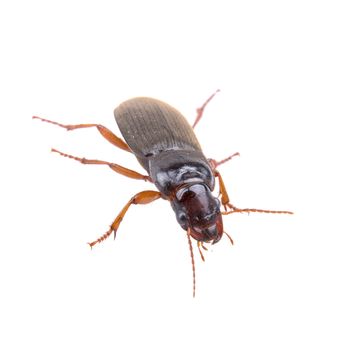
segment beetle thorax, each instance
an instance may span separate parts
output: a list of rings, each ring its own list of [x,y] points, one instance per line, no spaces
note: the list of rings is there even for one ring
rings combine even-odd
[[[214,177],[208,161],[198,152],[168,151],[160,154],[158,156],[151,159],[149,165],[149,173],[156,186],[163,195],[170,198],[178,188],[184,185],[194,183],[205,183],[211,191],[214,187]]]

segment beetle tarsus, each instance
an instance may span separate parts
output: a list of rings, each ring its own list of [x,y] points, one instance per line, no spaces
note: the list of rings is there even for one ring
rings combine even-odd
[[[100,243],[108,238],[112,232],[112,231],[111,227],[107,232],[100,237],[94,241],[90,243],[88,243],[90,246],[92,250],[93,246],[99,243]]]
[[[106,233],[96,240],[88,244],[93,247],[95,244],[100,243],[105,240],[114,232],[114,240],[116,237],[116,233],[125,215],[129,208],[133,204],[147,204],[152,202],[160,198],[161,196],[160,192],[154,191],[142,191],[133,196],[127,203],[120,212],[115,219],[111,225],[109,230]]]

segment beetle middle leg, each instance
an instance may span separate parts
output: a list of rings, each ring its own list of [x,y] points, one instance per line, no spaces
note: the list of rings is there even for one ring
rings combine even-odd
[[[122,139],[118,137],[111,131],[107,128],[102,125],[98,124],[85,124],[67,125],[39,117],[35,116],[31,118],[41,120],[41,121],[56,125],[62,128],[64,128],[68,131],[84,128],[96,127],[97,129],[104,138],[112,144],[117,147],[121,149],[126,151],[131,152],[130,148],[129,147]]]
[[[60,154],[61,156],[76,160],[83,164],[105,165],[109,166],[112,170],[122,175],[130,178],[139,180],[143,180],[151,182],[151,178],[147,175],[143,175],[133,170],[124,167],[115,163],[113,163],[105,161],[98,160],[94,160],[72,156],[72,155],[61,152],[55,149],[51,149],[51,151]]]
[[[240,156],[240,154],[239,152],[235,152],[229,156],[219,161],[216,160],[211,158],[208,158],[208,160],[210,164],[214,170],[219,166],[225,163],[230,160],[234,157],[236,156]]]
[[[94,241],[89,243],[91,249],[95,245],[105,240],[114,232],[114,238],[116,237],[116,233],[118,229],[120,224],[129,208],[133,204],[147,204],[152,202],[160,198],[161,198],[161,193],[157,191],[153,191],[149,190],[150,191],[143,191],[138,193],[131,198],[116,217],[109,229],[106,233]]]

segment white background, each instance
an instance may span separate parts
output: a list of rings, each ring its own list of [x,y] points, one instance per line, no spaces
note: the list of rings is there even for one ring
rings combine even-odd
[[[0,7],[1,65],[0,89],[1,195],[0,293],[1,349],[311,349],[350,349],[349,226],[349,94],[350,90],[349,11],[346,1],[217,1],[10,1],[2,1]],[[150,184],[124,178],[103,167],[82,165],[49,152],[52,147],[80,156],[113,161],[140,171],[140,167],[132,156],[113,147],[94,130],[67,131],[30,119],[33,114],[66,123],[98,122],[119,134],[112,111],[123,100],[140,95],[156,97],[173,105],[193,122],[196,108],[217,88],[223,90],[208,107],[196,131],[207,156],[219,159],[239,150],[241,156],[220,168],[235,206],[293,210],[294,216],[262,215],[234,215],[225,218],[225,227],[235,241],[233,248],[225,238],[206,253],[207,261],[202,264],[196,250],[197,274],[197,297],[192,299],[192,273],[187,240],[168,203],[160,200],[149,205],[131,208],[120,228],[116,240],[110,239],[90,251],[86,243],[103,234],[126,201],[138,191],[153,188]]]

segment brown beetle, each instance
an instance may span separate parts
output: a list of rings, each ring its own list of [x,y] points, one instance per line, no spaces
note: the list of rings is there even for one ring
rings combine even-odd
[[[103,137],[115,146],[123,150],[133,153],[149,175],[144,175],[114,163],[77,157],[52,149],[61,155],[78,161],[84,164],[92,164],[107,165],[116,172],[127,177],[152,182],[157,187],[158,191],[143,191],[133,196],[123,208],[104,235],[88,244],[92,247],[114,233],[114,237],[125,214],[132,204],[147,204],[161,198],[169,201],[176,215],[177,220],[182,228],[187,232],[191,255],[193,274],[193,297],[195,293],[195,268],[191,237],[196,240],[201,257],[204,260],[201,248],[207,249],[202,243],[217,243],[225,232],[233,245],[233,241],[223,228],[222,215],[240,212],[254,212],[292,214],[288,211],[276,211],[256,209],[239,209],[231,204],[221,176],[216,167],[240,154],[236,153],[219,162],[205,157],[193,129],[200,119],[206,106],[219,90],[216,90],[197,111],[197,117],[192,127],[178,111],[169,105],[156,99],[141,97],[128,100],[119,105],[114,112],[116,121],[125,141],[115,135],[107,128],[98,124],[65,125],[35,116],[33,118],[54,124],[69,130],[73,130],[83,128],[96,127]],[[219,199],[212,194],[215,184],[215,177],[219,181]],[[224,211],[219,210],[222,204]]]

